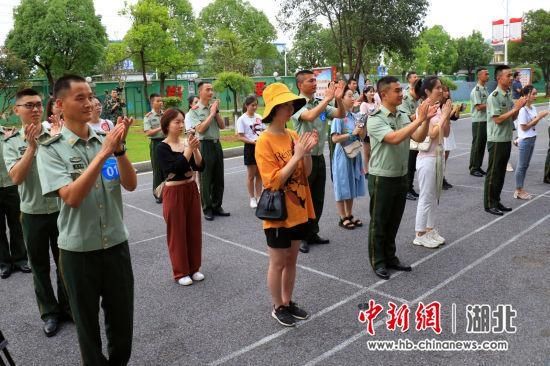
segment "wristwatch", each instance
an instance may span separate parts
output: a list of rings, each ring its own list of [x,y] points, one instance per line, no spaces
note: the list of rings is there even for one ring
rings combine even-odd
[[[124,156],[127,150],[126,145],[125,143],[121,143],[122,150],[118,151],[116,151],[112,154],[116,157]]]

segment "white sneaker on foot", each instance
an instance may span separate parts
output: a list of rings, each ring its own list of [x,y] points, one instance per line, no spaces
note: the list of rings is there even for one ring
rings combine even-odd
[[[434,241],[428,237],[427,233],[421,236],[417,235],[416,235],[414,241],[413,239],[413,244],[420,246],[423,246],[427,248],[436,248],[441,244],[435,241]]]
[[[178,284],[182,285],[183,286],[188,286],[193,284],[193,281],[190,276],[186,276],[179,279],[178,280]]]
[[[445,238],[444,238],[441,236],[439,234],[436,229],[432,229],[431,231],[427,232],[428,237],[432,240],[439,243],[440,245],[445,243]]]
[[[196,281],[200,281],[204,280],[205,276],[200,272],[195,272],[192,276],[192,280]]]
[[[257,202],[256,198],[252,197],[251,199],[250,197],[250,207],[253,208],[257,208]]]
[[[512,163],[508,163],[506,169],[506,171],[511,172],[515,171],[514,170],[511,164]]]

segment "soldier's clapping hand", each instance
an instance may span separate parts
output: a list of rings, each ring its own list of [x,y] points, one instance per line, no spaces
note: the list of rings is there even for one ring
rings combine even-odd
[[[119,149],[122,142],[124,138],[126,131],[126,125],[123,123],[118,124],[112,130],[108,132],[104,141],[102,145],[102,151],[108,155],[112,154]]]

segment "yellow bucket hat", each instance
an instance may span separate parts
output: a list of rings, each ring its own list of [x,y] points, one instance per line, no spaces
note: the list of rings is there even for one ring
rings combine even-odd
[[[306,103],[306,99],[299,96],[291,92],[285,84],[281,83],[274,83],[267,86],[263,92],[263,98],[265,103],[265,107],[262,119],[264,123],[270,123],[272,120],[272,111],[275,106],[283,104],[288,102],[293,101],[293,106],[295,112],[302,108]]]

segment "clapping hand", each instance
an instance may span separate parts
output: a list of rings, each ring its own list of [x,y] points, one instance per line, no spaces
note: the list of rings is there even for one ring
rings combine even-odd
[[[442,113],[445,117],[445,118],[449,117],[453,108],[452,102],[449,98],[442,107]]]
[[[126,125],[123,123],[118,124],[112,130],[108,132],[102,146],[103,151],[110,155],[119,149],[124,137],[126,133]]]
[[[514,106],[514,109],[518,110],[520,109],[526,104],[527,100],[525,97],[521,97],[515,102]]]
[[[117,127],[120,123],[121,124],[125,126],[125,132],[123,136],[122,141],[125,141],[130,128],[134,121],[133,117],[126,117],[128,116],[120,117],[120,115],[117,119]]]
[[[56,115],[51,115],[48,119],[50,123],[51,127],[50,128],[50,134],[52,135],[56,135],[60,133],[62,126],[63,128],[64,121],[63,119]]]
[[[36,148],[37,146],[37,139],[40,129],[37,125],[36,125],[32,123],[27,125],[24,128],[25,139],[31,148]]]
[[[330,101],[335,97],[336,89],[336,84],[332,82],[330,82],[325,92],[325,99],[329,100]]]
[[[219,100],[215,100],[210,107],[210,113],[213,117],[217,112],[218,114],[219,104]]]
[[[344,81],[342,80],[340,80],[337,85],[336,87],[335,94],[335,98],[340,100],[341,99],[343,98],[345,87],[346,85]]]

